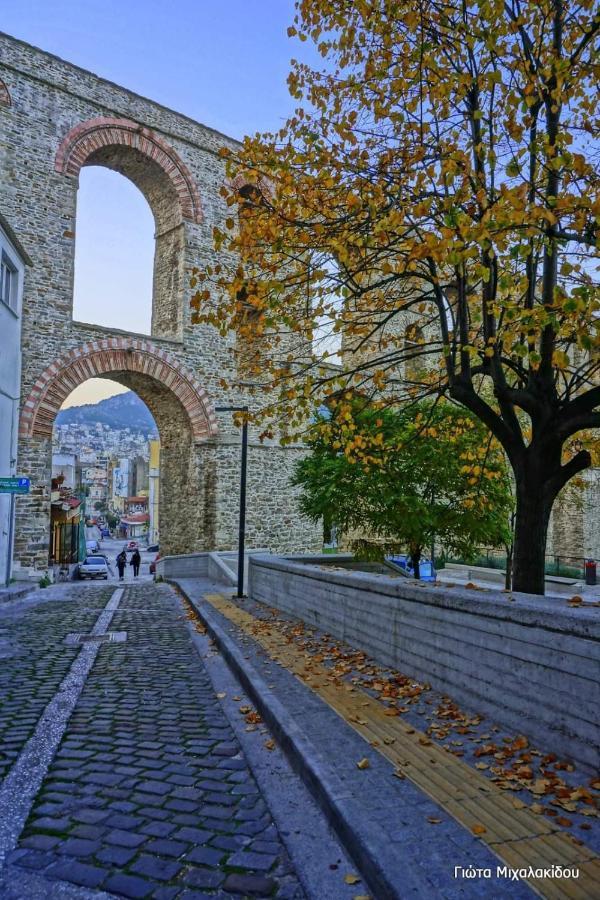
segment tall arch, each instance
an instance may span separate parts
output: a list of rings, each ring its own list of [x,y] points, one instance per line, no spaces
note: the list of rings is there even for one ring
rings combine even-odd
[[[84,343],[72,349],[46,367],[36,380],[22,407],[19,445],[20,471],[31,480],[31,491],[17,509],[18,520],[16,552],[21,561],[38,569],[48,566],[48,540],[51,504],[52,438],[53,425],[60,407],[72,391],[90,378],[101,377],[116,381],[133,391],[146,403],[157,425],[161,443],[160,511],[162,552],[167,555],[202,549],[214,539],[212,531],[202,528],[206,492],[203,481],[210,475],[204,462],[205,455],[210,462],[212,447],[210,439],[217,435],[216,415],[208,397],[192,372],[173,355],[153,342],[131,337],[119,336]]]
[[[81,168],[89,166],[106,167],[124,176],[138,188],[150,206],[155,222],[155,248],[153,272],[152,314],[151,334],[156,336],[181,339],[183,330],[186,258],[185,223],[200,223],[203,217],[199,193],[191,173],[176,151],[152,130],[131,120],[120,118],[98,117],[76,125],[63,138],[56,153],[55,170],[62,175],[77,182]]]
[[[22,408],[19,432],[21,438],[45,437],[51,436],[54,421],[63,402],[76,387],[93,377],[108,377],[136,390],[133,384],[139,384],[139,376],[151,381],[154,389],[167,390],[186,412],[194,442],[202,442],[216,435],[217,431],[216,415],[206,393],[193,374],[167,351],[152,342],[132,338],[116,337],[87,343],[71,350],[48,366],[36,380]]]

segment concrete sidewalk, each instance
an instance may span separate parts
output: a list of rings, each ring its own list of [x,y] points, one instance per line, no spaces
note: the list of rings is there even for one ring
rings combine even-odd
[[[526,897],[534,895],[526,882],[505,876],[508,851],[501,855],[469,828],[455,820],[450,797],[434,802],[436,776],[421,789],[410,776],[395,778],[395,766],[358,731],[369,710],[357,713],[352,724],[335,710],[330,687],[322,682],[319,664],[312,668],[314,676],[305,680],[286,654],[285,645],[298,645],[301,656],[322,657],[324,652],[318,644],[322,637],[290,620],[283,641],[277,646],[278,622],[285,618],[250,600],[238,606],[230,601],[218,602],[215,595],[224,587],[201,579],[179,579],[178,586],[191,601],[279,742],[324,808],[369,885],[374,897]],[[597,867],[589,832],[579,832],[575,842],[543,815],[532,816],[522,798],[527,792],[517,791],[504,827],[504,840],[512,846],[512,839],[524,833],[524,822],[556,849],[556,863],[567,858]],[[437,697],[425,689],[417,704],[411,705],[405,716],[410,732],[422,728],[423,745],[432,747],[432,756],[440,757],[432,736],[425,733]],[[456,785],[456,799],[487,784],[499,795],[500,791],[477,771],[476,765],[489,769],[472,753],[463,785]],[[558,879],[534,885],[544,897],[566,897]],[[247,614],[268,628],[239,627]],[[467,743],[466,739],[448,742],[447,750],[461,758],[466,751],[450,745]],[[488,722],[480,724],[482,734],[491,729],[502,739],[500,730]],[[360,709],[369,705],[369,693],[354,699]],[[460,874],[475,869],[486,874],[471,880]],[[369,671],[371,661],[363,657],[357,668]],[[382,733],[393,735],[392,724],[399,720],[392,718]],[[580,815],[578,821],[587,829],[593,820]],[[329,641],[343,654],[340,642]],[[455,756],[442,754],[442,760],[451,761]],[[507,809],[508,799],[502,796],[502,808]],[[474,810],[480,806],[474,793]],[[364,769],[357,765],[366,758]],[[481,744],[470,749],[476,753]]]

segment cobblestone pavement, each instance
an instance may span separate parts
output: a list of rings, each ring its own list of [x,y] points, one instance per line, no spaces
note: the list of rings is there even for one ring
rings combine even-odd
[[[0,780],[3,778],[31,735],[45,706],[55,693],[79,651],[79,647],[67,648],[61,642],[67,631],[84,632],[91,628],[111,595],[113,589],[90,587],[79,602],[75,601],[76,594],[71,592],[71,599],[31,607],[25,617],[18,601],[0,612]]]
[[[206,897],[258,897],[299,898],[305,897],[287,853],[201,660],[193,648],[181,602],[168,586],[143,584],[127,588],[110,625],[111,631],[127,631],[125,643],[103,643],[36,799],[16,849],[8,856],[10,867],[122,897],[199,900]],[[17,635],[22,651],[4,661],[11,673],[3,674],[8,709],[3,714],[5,749],[15,755],[34,727],[42,706],[51,697],[78,651],[64,646],[66,631],[89,632],[112,591],[89,586],[83,591],[75,585],[62,588],[68,594],[85,598],[85,606],[69,601],[38,605],[20,620],[3,613],[0,622]],[[20,697],[25,711],[16,712]]]

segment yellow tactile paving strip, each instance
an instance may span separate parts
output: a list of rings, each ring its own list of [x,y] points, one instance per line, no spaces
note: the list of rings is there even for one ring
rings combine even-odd
[[[233,604],[221,594],[205,594],[204,599],[262,646],[272,659],[284,666],[317,694],[373,747],[458,822],[483,840],[504,864],[514,869],[559,867],[580,869],[578,879],[526,879],[530,886],[544,898],[597,899],[600,895],[600,858],[583,845],[577,844],[570,836],[527,808],[515,809],[509,797],[485,777],[397,717],[385,716],[385,708],[369,695],[341,680],[334,681],[326,668],[311,661],[308,665],[304,655],[275,629],[255,630],[256,618]]]

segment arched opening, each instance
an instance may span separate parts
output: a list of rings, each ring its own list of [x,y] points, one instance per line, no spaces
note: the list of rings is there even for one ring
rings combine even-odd
[[[154,257],[152,269],[152,301],[151,334],[181,340],[183,324],[183,295],[185,279],[185,220],[199,223],[202,219],[199,196],[191,174],[176,152],[155,133],[130,120],[100,117],[80,124],[67,133],[59,146],[54,166],[61,175],[78,179],[83,167],[101,167],[123,175],[141,192],[152,212],[154,233]],[[135,225],[129,229],[130,234],[124,244],[125,252],[133,253],[132,237],[138,233]],[[106,281],[107,273],[102,273],[101,284]],[[110,327],[122,328],[117,320]]]
[[[193,551],[212,541],[212,535],[203,534],[198,524],[203,514],[202,504],[204,472],[200,470],[197,447],[217,434],[216,417],[206,394],[192,373],[174,357],[148,340],[129,338],[109,338],[79,346],[53,362],[39,377],[24,404],[20,424],[20,451],[22,472],[32,474],[32,491],[18,512],[22,517],[18,530],[17,557],[23,565],[39,569],[48,566],[48,535],[51,502],[50,483],[52,472],[52,434],[59,411],[74,389],[91,379],[108,379],[133,392],[146,406],[156,425],[160,442],[159,521],[161,552],[168,555]],[[181,501],[189,497],[189,505]]]
[[[152,324],[153,288],[153,273],[155,250],[155,229],[152,211],[140,190],[130,181],[118,173],[99,166],[88,166],[81,171],[78,188],[74,275],[73,318],[79,321],[150,335]]]
[[[90,379],[78,387],[66,398],[57,414],[53,427],[49,547],[49,563],[57,573],[72,573],[74,566],[87,556],[87,550],[100,549],[109,556],[109,565],[126,542],[135,541],[142,548],[158,544],[160,537],[160,445],[158,427],[147,406],[136,393],[126,390],[118,383],[108,379]]]

